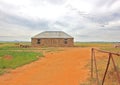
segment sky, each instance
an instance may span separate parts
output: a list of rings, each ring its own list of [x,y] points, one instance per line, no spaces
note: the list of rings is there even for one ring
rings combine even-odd
[[[90,41],[94,41],[119,42],[120,40],[120,0],[0,0],[0,41],[30,41],[32,36],[44,31],[63,31],[74,37],[74,40],[83,42]]]

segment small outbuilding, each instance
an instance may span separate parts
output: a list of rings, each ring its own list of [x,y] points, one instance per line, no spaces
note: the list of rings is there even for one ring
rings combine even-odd
[[[39,34],[38,34],[31,38],[31,40],[32,46],[39,47],[43,46],[50,47],[70,47],[74,45],[74,38],[66,33],[62,31],[46,31],[44,32],[43,32]]]

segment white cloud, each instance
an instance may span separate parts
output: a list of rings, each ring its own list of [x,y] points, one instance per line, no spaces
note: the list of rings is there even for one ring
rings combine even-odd
[[[115,10],[119,8],[120,8],[120,0],[116,0],[116,4],[115,2],[111,7],[111,10]]]
[[[46,19],[53,20],[60,17],[60,16],[64,16],[66,14],[67,10],[64,5],[65,4],[61,5],[54,5],[47,2],[48,1],[50,2],[50,0],[45,0],[46,1],[40,0],[39,1],[37,0],[37,4],[40,4],[36,6],[36,4],[34,2],[36,1],[32,0],[10,0],[12,1],[7,0],[4,0],[0,2],[4,4],[0,6],[0,8],[1,10],[6,12],[10,14],[21,16],[27,18],[31,18],[36,20],[37,19],[45,18]],[[31,3],[33,2],[34,4]]]
[[[120,7],[120,1],[118,0],[70,0],[0,0],[0,36],[12,36],[8,38],[14,40],[19,38],[21,40],[30,40],[31,36],[32,36],[40,32],[48,30],[61,30],[66,32],[74,37],[76,41],[95,41],[99,40],[106,41],[106,40],[111,41],[119,40],[120,39],[119,35],[120,31],[119,29],[120,25],[120,11],[119,13]],[[0,38],[0,40],[4,40],[9,37],[2,37],[4,38]]]
[[[91,3],[87,2],[84,0],[69,0],[68,3],[68,4],[77,9],[80,11],[89,13],[92,9],[92,7],[93,7]]]

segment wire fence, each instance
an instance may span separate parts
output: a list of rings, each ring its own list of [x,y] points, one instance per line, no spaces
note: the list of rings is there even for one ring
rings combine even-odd
[[[105,51],[93,48],[91,50],[91,85],[120,85],[120,53],[117,53]]]

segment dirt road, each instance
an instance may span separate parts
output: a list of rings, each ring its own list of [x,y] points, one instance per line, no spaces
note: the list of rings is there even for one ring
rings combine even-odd
[[[90,60],[90,49],[88,48],[64,48],[64,51],[54,52],[50,52],[45,54],[45,57],[42,58],[37,61],[36,61],[32,63],[18,68],[12,71],[11,72],[4,75],[0,76],[0,85],[79,85],[83,82],[86,81],[89,76],[89,70],[87,66]]]

